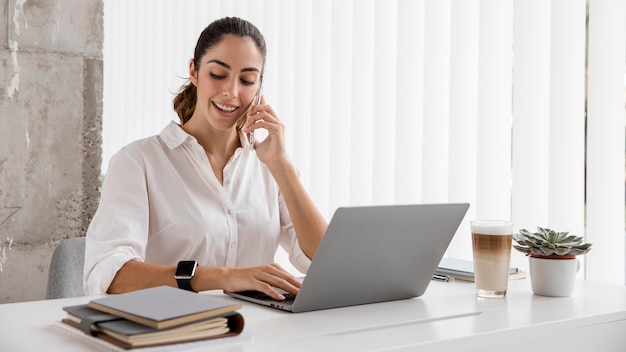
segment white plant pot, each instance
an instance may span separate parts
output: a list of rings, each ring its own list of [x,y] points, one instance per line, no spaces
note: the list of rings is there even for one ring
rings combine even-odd
[[[576,274],[579,269],[580,263],[576,258],[568,259],[549,259],[533,257],[529,257],[529,263],[531,286],[534,293],[538,295],[557,297],[566,297],[571,296],[575,288]]]

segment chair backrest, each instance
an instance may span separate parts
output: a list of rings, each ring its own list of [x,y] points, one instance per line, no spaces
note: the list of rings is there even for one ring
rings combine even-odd
[[[53,299],[71,297],[79,297],[85,295],[83,287],[83,272],[85,249],[85,237],[79,237],[64,240],[59,244],[53,253],[50,266],[46,294],[46,299]]]

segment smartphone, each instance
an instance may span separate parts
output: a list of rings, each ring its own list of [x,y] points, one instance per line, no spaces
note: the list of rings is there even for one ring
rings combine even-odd
[[[250,147],[253,148],[254,146],[255,141],[254,134],[254,130],[249,133],[249,139]],[[258,92],[257,94],[257,98],[256,105],[259,105],[261,102],[262,91],[262,87],[260,87]]]
[[[254,105],[259,105],[261,101],[261,94],[262,90],[260,87],[256,95],[255,95],[246,108],[242,113],[239,118],[238,123],[242,122],[244,118],[245,119],[248,118],[248,114],[251,109]],[[249,139],[250,145],[252,148],[254,145],[254,131],[251,131],[249,135]]]

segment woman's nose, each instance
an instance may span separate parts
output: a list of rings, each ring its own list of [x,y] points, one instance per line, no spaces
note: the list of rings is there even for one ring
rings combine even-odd
[[[236,81],[232,80],[226,83],[223,88],[222,93],[224,97],[229,97],[231,98],[236,96],[237,94],[237,85]]]

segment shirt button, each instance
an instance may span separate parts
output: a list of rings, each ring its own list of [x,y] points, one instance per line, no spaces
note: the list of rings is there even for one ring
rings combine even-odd
[[[228,209],[227,212],[227,214],[231,215],[235,212],[231,209]]]

